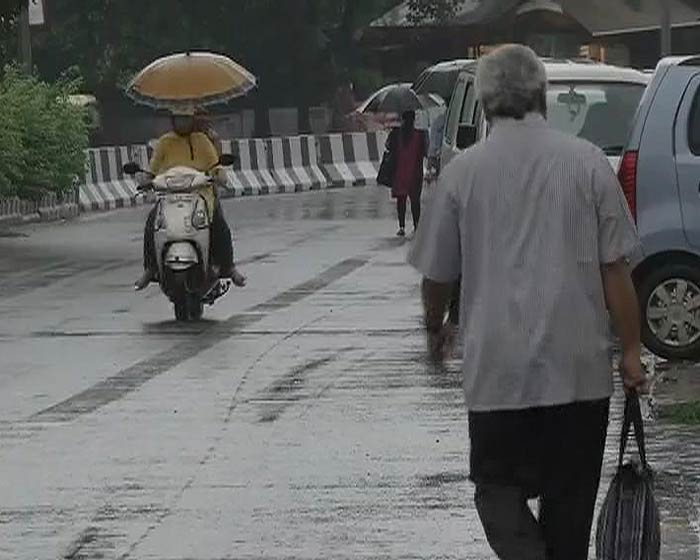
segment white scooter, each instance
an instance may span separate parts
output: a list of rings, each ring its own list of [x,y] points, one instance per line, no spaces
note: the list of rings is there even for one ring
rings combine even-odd
[[[214,179],[210,175],[188,167],[175,167],[157,176],[141,169],[138,164],[132,162],[124,165],[124,173],[137,177],[138,191],[154,190],[156,197],[155,245],[161,289],[174,305],[175,318],[179,321],[199,320],[202,316],[204,304],[211,305],[230,290],[231,280],[220,279],[217,271],[210,261],[210,213],[206,198],[200,194],[203,188],[214,188]],[[234,165],[235,157],[229,154],[223,154],[219,162],[221,166]]]

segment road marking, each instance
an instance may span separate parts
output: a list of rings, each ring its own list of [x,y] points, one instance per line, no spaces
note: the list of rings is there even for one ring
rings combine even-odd
[[[317,276],[277,295],[266,302],[255,306],[246,313],[237,314],[222,322],[214,324],[190,340],[182,341],[168,349],[141,361],[51,407],[38,412],[27,420],[33,423],[59,423],[72,421],[83,415],[91,413],[112,402],[119,400],[159,375],[172,369],[187,360],[207,350],[226,339],[241,333],[247,328],[265,318],[271,313],[288,307],[314,294],[365,265],[369,260],[365,257],[359,257],[344,260],[326,270]]]

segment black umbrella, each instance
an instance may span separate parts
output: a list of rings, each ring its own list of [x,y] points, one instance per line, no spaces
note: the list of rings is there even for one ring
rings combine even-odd
[[[378,113],[392,113],[401,114],[408,111],[417,111],[423,109],[424,106],[417,94],[408,86],[404,85],[396,85],[384,88],[378,92],[361,112]]]

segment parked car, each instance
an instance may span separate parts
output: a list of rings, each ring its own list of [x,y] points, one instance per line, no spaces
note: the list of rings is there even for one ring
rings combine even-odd
[[[549,83],[547,98],[548,122],[555,128],[586,139],[598,145],[606,152],[612,165],[617,169],[624,146],[632,126],[637,107],[651,77],[634,69],[617,67],[593,62],[544,59]],[[483,136],[486,132],[486,121],[476,96],[475,79],[476,65],[472,64],[460,72],[449,105],[441,154],[441,167],[447,165],[450,160]]]
[[[640,301],[643,341],[650,350],[663,357],[674,359],[699,359],[700,352],[700,55],[664,59],[658,65],[640,104],[630,136],[625,148],[619,172],[622,187],[637,224],[644,250],[633,258],[634,278]]]

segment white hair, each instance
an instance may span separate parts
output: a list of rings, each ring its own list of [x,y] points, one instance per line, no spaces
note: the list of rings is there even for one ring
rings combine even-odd
[[[477,93],[487,118],[511,118],[522,119],[528,112],[537,112],[546,113],[546,97],[547,79],[544,65],[531,48],[521,45],[512,44],[500,47],[479,60],[476,75],[476,85]]]

